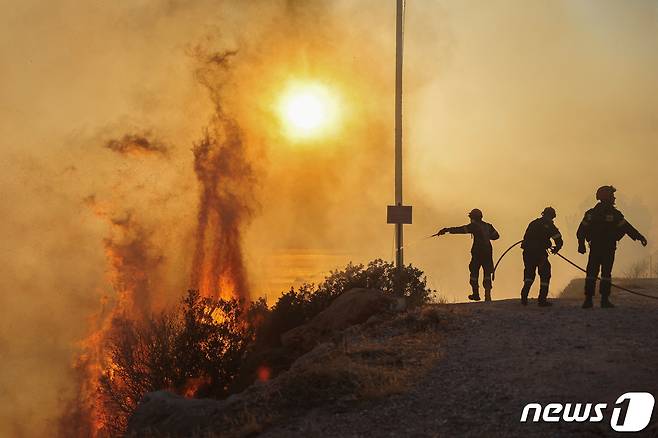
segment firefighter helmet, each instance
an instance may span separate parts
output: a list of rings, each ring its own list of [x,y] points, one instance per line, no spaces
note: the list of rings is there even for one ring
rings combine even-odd
[[[550,207],[546,207],[542,212],[541,215],[547,217],[551,219],[555,219],[556,217],[556,210],[552,207],[548,206]]]
[[[616,191],[616,189],[612,186],[603,186],[599,188],[598,189],[596,193],[596,199],[599,201],[610,201]]]
[[[469,218],[476,220],[482,220],[483,216],[483,214],[481,210],[476,208],[476,209],[471,210],[468,215]]]

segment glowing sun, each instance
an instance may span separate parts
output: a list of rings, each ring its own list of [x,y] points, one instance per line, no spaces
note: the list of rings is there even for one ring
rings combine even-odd
[[[278,104],[278,112],[286,135],[292,139],[301,140],[315,138],[328,134],[331,130],[337,126],[338,119],[339,101],[337,94],[324,84],[313,82],[295,82],[288,85],[280,97]]]

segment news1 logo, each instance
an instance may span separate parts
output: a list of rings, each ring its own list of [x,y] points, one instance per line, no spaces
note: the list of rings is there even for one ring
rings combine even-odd
[[[544,406],[538,403],[529,403],[524,408],[521,415],[521,422],[566,422],[583,422],[596,423],[604,421],[608,407],[606,403],[565,403],[550,403]],[[610,427],[617,432],[640,432],[649,424],[652,416],[655,400],[652,394],[645,392],[629,392],[620,396],[614,404],[610,420]]]

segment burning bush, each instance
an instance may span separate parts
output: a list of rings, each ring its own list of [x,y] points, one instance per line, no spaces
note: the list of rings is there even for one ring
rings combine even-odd
[[[257,378],[269,377],[281,371],[291,364],[295,357],[281,351],[280,335],[286,331],[304,323],[329,306],[337,296],[353,288],[375,288],[393,295],[399,290],[412,305],[426,303],[433,291],[427,288],[424,272],[410,266],[397,270],[393,264],[376,259],[366,266],[349,264],[342,270],[333,271],[320,285],[305,284],[282,295],[270,310],[263,299],[248,303],[244,300],[201,297],[198,291],[191,289],[176,308],[153,315],[140,322],[124,317],[114,319],[104,347],[108,358],[108,365],[101,375],[99,385],[99,395],[106,418],[100,419],[110,434],[122,434],[128,419],[145,393],[165,388],[188,397],[210,397],[221,398],[243,389]]]
[[[192,289],[177,308],[151,317],[140,323],[124,318],[118,318],[113,321],[113,330],[107,340],[107,348],[111,365],[102,375],[100,381],[100,391],[106,413],[112,417],[104,420],[105,424],[115,426],[118,433],[125,427],[127,419],[145,393],[160,389],[169,389],[177,393],[191,397],[202,395],[206,396],[221,397],[228,393],[231,384],[240,371],[240,365],[254,340],[257,322],[267,310],[265,303],[261,300],[247,304],[240,300],[201,298],[198,291]]]

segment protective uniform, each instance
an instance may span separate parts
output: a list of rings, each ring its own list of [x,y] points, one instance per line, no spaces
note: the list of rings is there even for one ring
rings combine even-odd
[[[542,213],[542,217],[532,221],[527,228],[522,243],[524,267],[524,284],[521,293],[522,304],[526,305],[529,292],[534,281],[537,270],[540,278],[540,287],[538,301],[539,306],[549,306],[552,304],[547,301],[551,275],[551,265],[548,258],[547,250],[552,247],[552,241],[555,241],[555,245],[551,252],[556,253],[563,247],[563,240],[558,228],[554,225],[553,220],[556,216],[554,208],[548,207]]]
[[[616,250],[618,241],[627,235],[634,240],[639,240],[646,246],[646,238],[626,220],[621,212],[614,207],[614,186],[603,186],[597,193],[597,198],[601,201],[593,208],[587,211],[577,231],[577,236],[579,244],[579,252],[586,253],[585,241],[589,242],[590,252],[586,271],[585,292],[586,299],[582,307],[587,308],[592,307],[592,298],[595,293],[597,276],[601,273],[601,279],[600,290],[602,307],[613,307],[609,300],[611,289],[611,279]]]
[[[494,227],[489,223],[482,221],[482,214],[479,210],[475,209],[468,215],[473,219],[471,223],[462,226],[445,228],[439,231],[439,236],[446,233],[455,234],[471,234],[473,241],[471,252],[472,257],[469,264],[470,282],[473,294],[469,295],[469,299],[478,301],[480,300],[479,289],[479,272],[481,267],[484,272],[483,284],[485,291],[485,300],[490,302],[491,298],[490,294],[492,287],[492,277],[494,265],[493,260],[493,252],[491,240],[497,240],[500,236]]]

